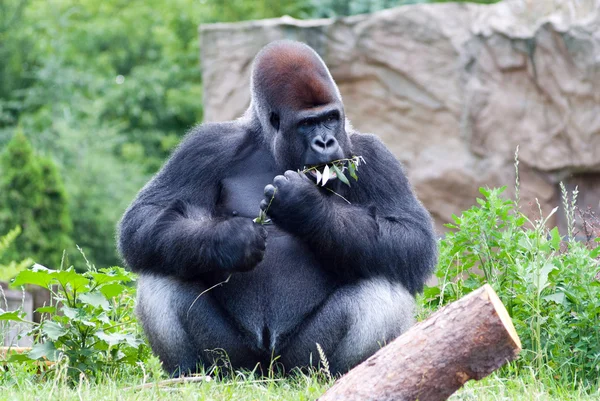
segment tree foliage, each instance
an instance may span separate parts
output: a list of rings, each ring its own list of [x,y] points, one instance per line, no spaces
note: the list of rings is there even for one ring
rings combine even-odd
[[[60,176],[54,163],[50,159],[37,157],[24,134],[18,131],[9,143],[0,158],[0,204],[4,206],[0,210],[0,232],[6,232],[17,226],[22,228],[22,234],[14,240],[14,246],[6,250],[9,260],[20,260],[30,257],[36,260],[43,260],[54,266],[59,266],[63,250],[72,246],[70,237],[72,225],[68,210],[66,193]]]

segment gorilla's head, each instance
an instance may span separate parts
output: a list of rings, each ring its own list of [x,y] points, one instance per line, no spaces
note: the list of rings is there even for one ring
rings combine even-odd
[[[315,51],[305,44],[291,41],[276,41],[263,48],[256,57],[253,65],[251,89],[252,93],[252,109],[259,120],[266,140],[270,143],[276,161],[283,169],[300,169],[306,166],[320,164],[350,156],[350,143],[345,128],[345,114],[339,91],[323,61]]]

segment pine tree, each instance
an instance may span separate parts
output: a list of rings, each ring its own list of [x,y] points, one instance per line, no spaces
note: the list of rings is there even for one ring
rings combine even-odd
[[[63,250],[72,247],[72,242],[70,236],[72,229],[66,194],[62,180],[55,165],[50,159],[40,158],[35,155],[30,143],[22,132],[18,131],[7,145],[0,157],[0,233],[5,233],[17,226],[21,226],[22,232],[4,259],[17,260],[29,258],[49,267],[59,267]]]

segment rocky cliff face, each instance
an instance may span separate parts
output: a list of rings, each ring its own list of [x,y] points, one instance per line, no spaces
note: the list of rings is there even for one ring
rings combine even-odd
[[[440,230],[450,217],[473,204],[480,186],[514,186],[515,172],[513,164],[515,149],[519,146],[522,206],[527,210],[538,200],[546,213],[561,202],[557,183],[562,180],[569,186],[579,185],[581,206],[599,210],[600,192],[600,15],[594,6],[574,20],[561,14],[536,22],[526,10],[519,10],[509,2],[488,6],[469,4],[444,4],[405,6],[372,14],[336,19],[302,21],[286,18],[231,24],[214,24],[201,27],[205,121],[229,120],[240,116],[249,104],[249,77],[252,59],[262,46],[274,40],[287,38],[306,42],[321,54],[340,88],[348,117],[359,131],[377,133],[403,163],[420,198],[433,215]],[[537,206],[530,213],[535,217]]]

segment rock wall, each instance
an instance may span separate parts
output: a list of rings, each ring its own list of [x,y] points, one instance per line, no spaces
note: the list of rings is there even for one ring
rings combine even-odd
[[[403,163],[420,198],[433,215],[440,231],[453,213],[459,213],[473,204],[480,186],[507,186],[514,190],[514,154],[518,145],[522,206],[536,218],[536,198],[546,213],[560,203],[559,180],[571,187],[579,185],[581,199],[595,211],[600,208],[600,15],[594,0],[588,11],[577,15],[560,13],[536,22],[529,13],[509,1],[490,6],[451,3],[407,6],[349,18],[302,21],[286,18],[230,24],[205,25],[200,27],[205,116],[205,121],[222,121],[239,117],[249,105],[249,77],[252,59],[262,46],[274,40],[286,38],[302,41],[310,45],[323,57],[340,89],[349,119],[359,131],[377,133]]]

